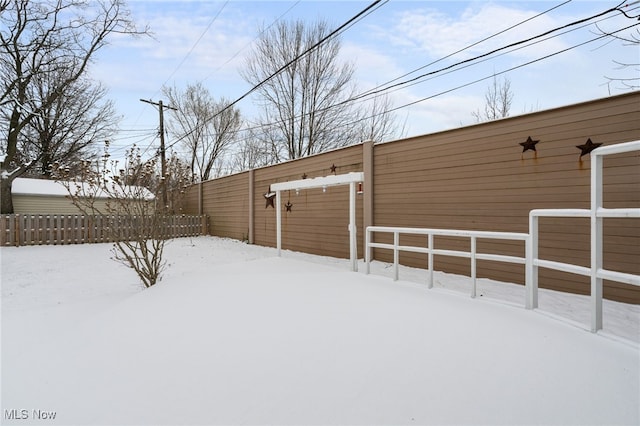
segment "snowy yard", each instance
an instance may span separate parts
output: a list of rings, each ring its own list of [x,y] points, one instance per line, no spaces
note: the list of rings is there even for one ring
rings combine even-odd
[[[539,311],[524,310],[524,288],[516,285],[479,280],[479,298],[470,299],[468,278],[438,273],[436,287],[429,291],[423,283],[424,271],[402,268],[399,282],[392,282],[389,265],[374,262],[372,275],[350,272],[348,261],[288,252],[278,259],[276,250],[213,237],[170,240],[164,252],[169,265],[160,284],[143,291],[132,271],[110,260],[110,244],[0,248],[2,300],[2,424],[390,424],[640,424],[640,307],[605,301],[603,333],[590,334],[588,298],[541,290]]]

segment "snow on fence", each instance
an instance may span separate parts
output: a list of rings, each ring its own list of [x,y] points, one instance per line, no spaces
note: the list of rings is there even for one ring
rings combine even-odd
[[[134,236],[145,230],[149,231],[151,222],[149,217],[70,215],[40,215],[15,214],[0,216],[0,246],[53,245],[112,242],[117,238],[125,238]],[[207,234],[207,215],[172,215],[161,218],[160,230],[159,235],[169,238],[196,236]]]

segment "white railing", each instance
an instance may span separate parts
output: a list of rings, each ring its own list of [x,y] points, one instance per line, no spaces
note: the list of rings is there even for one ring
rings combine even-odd
[[[602,283],[604,279],[640,286],[640,276],[638,275],[607,270],[603,268],[603,218],[640,218],[640,208],[631,208],[609,209],[603,207],[603,156],[636,151],[640,151],[640,141],[631,142],[601,147],[591,152],[591,196],[590,209],[539,209],[530,211],[529,220],[530,246],[527,251],[531,259],[528,266],[527,279],[528,284],[527,295],[531,302],[531,308],[538,308],[538,268],[541,267],[590,277],[591,317],[591,331],[596,332],[602,329],[603,324],[602,315]],[[580,217],[589,218],[591,226],[590,236],[590,267],[585,267],[542,259],[538,258],[538,230],[540,217]]]
[[[640,141],[624,143],[597,148],[591,152],[591,209],[539,209],[531,211],[529,217],[529,234],[519,233],[395,227],[369,226],[366,230],[365,255],[366,273],[370,273],[371,248],[393,249],[394,280],[398,280],[399,252],[404,251],[428,254],[428,276],[427,283],[429,288],[433,287],[434,255],[454,256],[471,259],[472,298],[476,296],[476,260],[483,260],[525,264],[525,308],[530,309],[538,308],[538,267],[546,268],[591,277],[591,331],[596,332],[602,329],[602,281],[606,279],[640,287],[640,275],[619,272],[603,269],[603,218],[640,218],[640,208],[629,208],[609,209],[603,207],[603,156],[636,151],[640,151]],[[586,267],[538,258],[539,235],[538,230],[540,217],[581,217],[590,219],[591,227],[590,249],[591,253],[591,267]],[[525,241],[525,258],[485,253],[477,253],[477,239],[519,240]],[[449,250],[435,249],[433,240],[436,235],[454,237],[468,237],[471,241],[470,251]],[[427,235],[426,246],[415,246],[399,245],[400,234]],[[393,234],[393,244],[372,242],[374,232]]]
[[[428,288],[433,288],[434,255],[470,258],[470,271],[472,283],[471,297],[476,297],[477,280],[476,275],[476,268],[477,260],[482,260],[522,264],[526,264],[528,256],[522,257],[477,252],[477,239],[517,240],[525,242],[525,252],[528,247],[528,234],[522,233],[477,231],[439,229],[369,226],[366,230],[365,254],[366,274],[370,274],[371,248],[377,248],[393,250],[393,278],[397,281],[399,277],[399,251],[424,253],[428,255],[427,284]],[[465,237],[470,239],[470,251],[435,249],[435,236],[458,237]],[[419,246],[399,245],[400,234],[417,235],[427,235],[426,246]],[[372,233],[393,233],[393,244],[372,242]]]

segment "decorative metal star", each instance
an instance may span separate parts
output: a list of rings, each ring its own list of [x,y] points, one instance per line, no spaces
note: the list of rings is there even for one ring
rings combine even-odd
[[[286,212],[291,212],[292,210],[292,206],[294,205],[289,202],[291,201],[287,201],[286,205],[285,203]]]
[[[307,179],[307,174],[305,173],[303,173],[302,177],[303,181],[305,179]]]
[[[527,151],[528,150],[536,151],[536,144],[540,141],[538,140],[534,140],[529,136],[525,142],[520,143],[520,144],[523,148],[523,153]]]
[[[602,145],[602,143],[594,143],[589,137],[587,141],[585,144],[576,146],[577,148],[581,150],[580,158],[585,155],[589,154],[591,152],[595,149]]]
[[[272,208],[276,208],[274,206],[274,202],[276,194],[275,192],[271,192],[270,187],[269,190],[268,189],[267,193],[263,194],[266,200],[266,203],[265,208],[268,208],[270,205]]]
[[[337,166],[334,164],[332,164],[331,168],[330,166],[331,173],[335,173],[334,174],[336,173]]]

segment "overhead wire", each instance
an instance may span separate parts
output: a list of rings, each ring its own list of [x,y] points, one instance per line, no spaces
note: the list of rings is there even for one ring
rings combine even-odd
[[[210,121],[227,110],[231,108],[257,90],[293,64],[323,44],[328,40],[334,37],[346,28],[351,26],[354,22],[359,20],[368,15],[369,11],[381,3],[384,4],[390,0],[375,0],[371,4],[344,23],[326,35],[292,59],[265,78],[256,84],[235,100],[211,116],[204,120],[205,123]],[[179,138],[166,148],[170,148],[192,134],[197,129],[194,129]]]
[[[229,2],[229,0],[227,0],[222,7],[221,7],[197,40],[187,53],[180,63],[165,81],[162,86],[164,86],[183,64],[207,32]],[[206,81],[210,77],[240,54],[242,50],[243,50],[256,40],[261,35],[257,35],[254,39],[242,48],[240,49],[223,64],[211,73],[200,82]],[[265,31],[272,26],[302,1],[298,0],[270,24]],[[143,151],[142,155],[146,154],[151,149],[157,137],[149,143]],[[154,95],[158,93],[160,89],[158,89]],[[155,131],[159,131],[158,127]]]
[[[612,8],[603,12],[563,25],[529,38],[515,42],[469,59],[467,59],[437,70],[429,72],[415,78],[374,91],[369,90],[346,100],[339,104],[364,100],[363,98],[379,94],[383,92],[389,93],[391,89],[398,90],[404,86],[408,87],[428,80],[442,75],[472,66],[490,59],[491,55],[504,51],[499,56],[554,38],[585,27],[592,24],[584,22],[587,22],[610,13],[617,8]],[[401,78],[442,60],[452,56],[480,43],[494,37],[529,21],[534,18],[532,17],[524,20],[455,52],[392,80],[380,86],[384,86]],[[451,90],[442,92],[441,95],[479,82],[493,77],[489,76],[484,78],[478,79]],[[269,127],[268,123],[253,127],[240,129],[237,133]],[[566,1],[536,15],[538,17],[568,3]],[[552,34],[560,30],[572,27],[580,23],[586,23],[582,26],[575,28],[553,35]],[[548,56],[549,57],[554,56],[563,52],[585,44],[583,43]],[[535,60],[523,65],[511,68],[516,69],[538,61]],[[396,110],[411,105],[414,103],[393,109]],[[184,136],[177,141],[173,145],[178,142],[186,136]],[[432,97],[428,97],[423,99],[424,101]],[[333,107],[328,107],[321,110],[329,109]],[[545,59],[545,57],[537,59],[540,60]],[[612,18],[608,17],[600,20]],[[549,35],[551,37],[542,38]]]
[[[498,75],[517,69],[562,53],[604,38],[616,33],[632,28],[640,24],[634,24],[629,26],[570,47],[508,69],[458,86],[452,89],[444,91],[438,93],[384,112],[385,113],[392,112],[424,101],[486,80]],[[483,58],[479,62],[467,63],[469,60],[460,61],[448,67],[443,68],[423,75],[431,77],[420,81],[412,79],[402,83],[405,88],[461,69],[463,69],[494,58],[489,58],[486,53],[471,59]],[[531,44],[514,48],[499,55],[503,55],[550,39],[590,25],[592,24],[586,24],[575,29],[569,30],[547,38],[542,40],[535,41]],[[399,85],[394,85],[381,90],[360,95],[351,98],[343,102],[352,102],[370,96],[384,92],[389,93],[391,89]],[[575,22],[584,22],[599,17],[616,9],[612,9]],[[571,23],[542,34],[542,36],[547,35],[558,30],[572,26],[575,23]],[[496,49],[488,54],[494,53],[503,49],[520,45],[520,42],[516,42],[502,48]],[[345,125],[351,125],[363,120],[375,117],[375,114]],[[525,43],[536,39],[540,36],[536,36],[524,41]],[[625,14],[629,18],[634,19],[638,18]],[[459,68],[454,68],[462,64],[466,64]],[[602,18],[599,22],[610,18]],[[399,90],[398,87],[392,91]]]
[[[207,26],[197,39],[189,50],[174,70],[165,81],[162,85],[164,87],[171,78],[181,68],[184,63],[194,50],[219,16],[228,4],[230,0],[226,0],[222,6],[209,22]]]
[[[512,52],[532,45],[568,33],[592,24],[587,24],[552,36],[542,40],[536,41],[538,39],[552,34],[558,31],[578,25],[606,15],[614,11],[622,12],[619,8],[625,3],[623,2],[617,6],[586,18],[575,21],[542,33],[537,35],[502,47],[472,58],[464,60],[438,70],[429,72],[397,84],[392,85],[376,91],[369,91],[361,93],[356,97],[346,101],[351,102],[387,91],[393,88],[417,84],[418,80],[426,81],[426,77],[434,78],[436,74],[442,74],[456,67],[468,67],[474,60],[477,63],[484,61],[490,56],[507,49],[513,49],[499,55]],[[476,80],[457,86],[400,106],[387,111],[385,113],[396,111],[453,91],[466,87],[508,72],[563,53],[568,51],[604,38],[616,33],[632,28],[639,24],[635,24],[592,39],[527,62]],[[421,67],[413,71],[381,85],[377,88],[383,87],[390,83],[395,82],[404,77],[467,49],[491,38],[495,36],[493,35],[484,39],[439,60]],[[232,104],[226,107],[229,108],[256,90],[258,86],[256,86],[232,103]],[[174,146],[196,130],[192,130],[178,139],[168,146],[169,148]],[[269,124],[256,126],[252,128],[244,128],[237,131],[239,133],[255,129],[265,128]],[[560,7],[568,2],[566,1],[537,15],[538,16]],[[304,53],[278,70],[280,72],[304,55]],[[274,74],[267,78],[260,84],[264,84],[269,78],[273,78]],[[629,15],[626,13],[622,13],[629,18],[638,18]],[[352,18],[349,25],[353,25],[355,23]],[[507,29],[495,34],[499,34],[509,30]],[[370,116],[359,120],[372,118],[374,116]],[[346,24],[343,24],[340,29],[345,28]],[[519,24],[509,27],[510,30]],[[338,29],[331,33],[337,34]],[[528,18],[525,22],[534,18]],[[215,117],[214,114],[209,120]],[[354,124],[354,122],[348,124]]]
[[[444,56],[417,68],[391,80],[375,87],[363,93],[364,95],[371,91],[376,90],[428,67],[436,64],[485,42],[520,26],[542,16],[571,2],[573,0],[567,0],[565,1],[537,14],[486,37]]]
[[[302,1],[298,0],[274,20],[266,27],[259,32],[253,39],[238,50],[226,61],[221,65],[210,73],[204,78],[199,82],[204,82],[229,63],[234,59],[244,50],[252,44],[265,32],[269,30],[272,26],[286,15],[295,7]]]
[[[192,45],[185,55],[175,68],[170,74],[159,89],[152,95],[152,99],[156,94],[158,94],[162,87],[166,85],[169,80],[173,77],[182,66],[206,34],[230,1],[231,0],[226,0],[225,2],[211,19],[206,27],[197,39]],[[149,150],[153,142],[146,146],[148,147],[144,150],[143,155]]]
[[[476,42],[471,45],[457,51],[451,54],[437,60],[430,64],[428,64],[417,69],[418,70],[423,69],[430,65],[441,61],[447,58],[470,48],[494,37],[529,21],[552,11],[570,2],[572,0],[567,0],[532,17],[525,19],[525,20],[511,26],[492,35]],[[324,108],[327,109],[358,100],[362,98],[377,94],[387,90],[389,88],[396,87],[393,85],[386,88],[375,91],[369,90],[354,97],[352,97],[342,102],[330,107]],[[377,5],[378,2],[377,1],[360,14],[366,16],[373,11],[373,7],[371,6],[377,6],[375,10],[382,5]],[[287,68],[287,67],[300,58],[296,58],[283,66],[275,73],[266,79],[267,80],[271,78],[276,74]],[[347,23],[338,28],[340,32],[347,27],[351,26],[355,23],[353,19]],[[226,107],[229,108],[255,90],[255,87],[233,103]],[[175,144],[189,136],[188,132],[172,144]],[[398,77],[390,82],[397,81],[397,80],[407,75],[414,73],[416,69],[402,76]],[[389,82],[388,82],[380,86],[384,86],[390,83]],[[264,127],[267,125],[257,126],[260,127]],[[224,110],[223,110],[217,114],[221,114]],[[337,30],[333,32],[338,34]],[[264,85],[264,82],[260,83]],[[439,72],[437,71],[433,73]],[[216,116],[216,114],[212,118]]]
[[[567,0],[535,15],[517,23],[489,36],[475,42],[465,47],[445,56],[396,78],[388,82],[362,93],[356,98],[351,98],[343,102],[342,104],[357,100],[361,97],[368,96],[369,92],[384,86],[400,79],[427,67],[435,64],[455,55],[471,48],[499,35],[511,30],[530,21],[548,13],[572,1],[573,0]],[[363,18],[372,13],[384,4],[384,2],[367,11],[362,17]],[[357,22],[355,20],[335,34],[337,36],[347,30]],[[264,127],[264,125],[260,125],[252,128],[247,128],[236,131],[241,132],[258,128]],[[284,13],[286,14],[293,6]],[[294,6],[297,5],[298,1]]]
[[[348,23],[348,25],[343,25],[338,28],[339,31],[335,32],[334,37],[338,36],[349,29],[359,21],[375,11],[390,0],[385,0],[381,2],[375,2],[374,7],[367,8],[364,13],[357,20],[351,19]],[[300,2],[299,0],[279,17],[279,18],[272,22],[268,28],[260,32],[260,33],[254,40],[254,41],[269,28],[271,27],[290,10]],[[245,132],[250,130],[264,127],[264,125],[260,125],[252,128],[245,128],[234,131],[231,133],[238,133]],[[173,147],[178,142],[189,135],[184,135],[178,140],[168,146]],[[293,60],[289,65],[304,56],[304,52],[298,58]],[[284,66],[278,71],[280,72],[288,66]],[[215,115],[211,118],[204,121],[206,122],[216,117]],[[216,114],[220,114],[225,111],[222,110]],[[196,129],[192,129],[191,133]],[[237,52],[235,56],[237,56]]]
[[[609,34],[604,34],[594,38],[543,56],[509,68],[501,71],[495,72],[490,75],[483,77],[431,95],[422,98],[391,109],[380,114],[392,112],[435,98],[439,96],[453,92],[462,88],[467,87],[492,78],[532,64],[558,55],[593,42],[597,41],[609,36]],[[615,31],[610,34],[614,34],[640,25],[640,24],[634,24]],[[353,125],[360,121],[366,120],[374,117],[377,115],[373,115],[348,123],[348,125]]]
[[[424,73],[415,77],[387,86],[383,89],[374,90],[367,93],[366,96],[377,94],[395,87],[403,86],[431,75],[434,75],[459,66],[463,64],[470,63],[489,56],[501,51],[544,37],[560,30],[580,24],[608,14],[615,11],[619,11],[619,6],[625,3],[623,2],[617,6],[586,18],[583,18],[564,25],[559,27],[557,27],[526,39],[517,41],[470,58],[459,61],[455,63],[430,72]],[[364,97],[365,95],[359,96]]]
[[[438,77],[462,70],[493,59],[515,52],[552,39],[558,37],[565,35],[578,30],[592,25],[592,23],[586,23],[579,26],[541,39],[537,39],[528,44],[515,47],[509,50],[503,51],[496,55],[495,56],[485,57],[476,62],[468,63],[456,68],[451,69],[423,78],[418,81],[414,81],[400,87],[393,88],[393,90],[390,88],[384,91],[386,93],[390,93],[432,80]],[[357,96],[357,100],[376,94],[369,91]],[[594,22],[595,23],[614,18],[616,16],[609,16],[600,19]],[[353,98],[349,100],[354,100]]]

